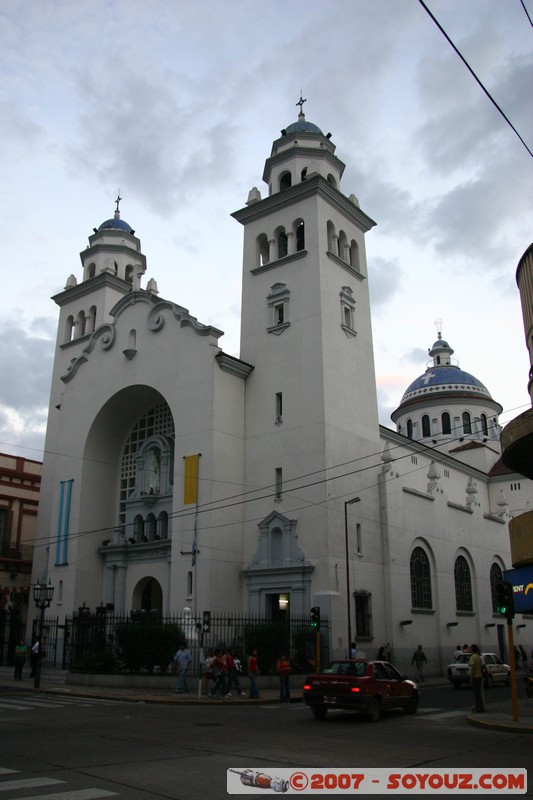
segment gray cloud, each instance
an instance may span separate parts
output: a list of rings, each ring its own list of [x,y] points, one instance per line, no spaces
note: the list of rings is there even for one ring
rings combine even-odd
[[[387,303],[400,291],[402,272],[399,266],[397,259],[386,259],[379,257],[370,259],[368,267],[369,273],[369,286],[371,306],[375,310]]]
[[[54,342],[49,338],[44,338],[30,334],[18,324],[8,320],[1,320],[0,325],[0,373],[7,378],[0,382],[0,405],[5,409],[17,409],[17,413],[29,420],[28,424],[34,425],[39,415],[45,415],[48,404],[54,349]],[[43,319],[34,320],[36,331],[51,326],[45,325]]]
[[[129,192],[142,198],[151,209],[163,217],[169,215],[203,190],[228,180],[234,168],[236,150],[233,126],[221,120],[216,110],[204,103],[206,88],[194,85],[190,78],[180,73],[170,75],[154,70],[144,74],[128,62],[116,58],[107,60],[96,69],[92,66],[76,72],[76,88],[81,111],[79,116],[80,138],[69,146],[68,155],[73,171],[81,168],[88,173],[97,173],[102,181],[120,186],[127,180]],[[120,83],[120,93],[109,92],[105,74],[115,74]]]

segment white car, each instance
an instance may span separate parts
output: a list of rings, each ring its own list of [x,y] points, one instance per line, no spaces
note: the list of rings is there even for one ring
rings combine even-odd
[[[484,684],[485,688],[491,688],[494,682],[502,682],[510,686],[510,666],[503,663],[499,657],[493,653],[482,653],[481,658],[487,672]],[[464,683],[469,683],[470,677],[470,672],[468,663],[472,653],[462,653],[457,655],[453,662],[447,667],[447,676],[455,689],[459,689]]]

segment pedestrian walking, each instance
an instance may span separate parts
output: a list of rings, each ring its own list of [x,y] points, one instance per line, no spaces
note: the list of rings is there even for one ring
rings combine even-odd
[[[257,650],[253,649],[248,659],[248,673],[250,684],[249,697],[252,699],[259,699],[260,696],[257,684],[257,678],[259,674],[257,655]]]
[[[18,643],[15,648],[14,661],[14,680],[22,680],[22,671],[25,663],[27,659],[28,652],[28,648],[23,638]]]
[[[471,644],[471,654],[469,661],[470,679],[474,696],[474,706],[472,710],[477,713],[481,712],[485,712],[484,696],[483,689],[483,665],[479,649],[476,644]]]
[[[174,657],[175,662],[178,675],[178,680],[175,692],[178,693],[186,693],[189,691],[187,683],[187,674],[192,661],[192,657],[187,647],[186,642],[182,642]]]
[[[43,653],[42,652],[39,639],[33,643],[31,648],[30,655],[30,666],[31,668],[30,677],[36,677],[36,673],[39,662],[42,658]]]
[[[290,681],[291,667],[290,662],[286,655],[282,654],[276,663],[276,668],[278,673],[280,684],[280,702],[290,702]]]
[[[240,660],[235,658],[235,654],[234,650],[227,650],[225,655],[227,674],[226,694],[228,694],[230,690],[234,686],[238,696],[243,696],[245,693],[241,686],[239,679],[239,674],[241,666]]]
[[[348,659],[352,660],[357,658],[357,645],[356,641],[352,641],[349,648],[348,653]]]
[[[528,667],[528,663],[527,654],[523,646],[519,644],[519,650],[520,658],[522,665],[522,669],[527,672]]]
[[[209,648],[206,656],[203,662],[202,668],[203,670],[203,688],[206,693],[210,691],[210,681],[214,681],[215,677],[212,671],[212,667],[215,657],[215,653],[213,649]]]
[[[211,668],[215,680],[215,684],[210,691],[210,696],[214,698],[219,692],[222,697],[232,696],[228,692],[226,683],[227,669],[227,662],[221,649],[216,649]]]
[[[412,657],[411,664],[415,666],[416,676],[417,682],[424,682],[424,666],[427,662],[427,658],[423,650],[422,645],[419,644],[417,648],[414,652]]]

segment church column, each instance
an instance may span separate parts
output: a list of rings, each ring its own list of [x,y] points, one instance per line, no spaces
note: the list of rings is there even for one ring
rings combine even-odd
[[[115,579],[116,565],[115,564],[111,565],[106,565],[105,588],[105,604],[114,603],[115,593]]]
[[[337,234],[333,233],[331,239],[332,237],[332,251],[334,255],[340,256],[339,249],[339,237]]]
[[[125,614],[125,585],[126,569],[125,565],[116,565],[115,586],[115,597],[114,601],[115,609],[118,614]]]
[[[350,244],[346,242],[343,246],[343,253],[338,255],[348,264],[350,264]]]
[[[270,239],[268,240],[269,250],[269,263],[278,259],[278,256],[276,248],[276,239]]]
[[[293,231],[289,231],[288,233],[287,231],[287,239],[288,255],[291,255],[295,253],[295,235]]]

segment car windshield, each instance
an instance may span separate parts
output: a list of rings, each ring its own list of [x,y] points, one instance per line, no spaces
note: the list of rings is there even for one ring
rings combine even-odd
[[[328,674],[349,675],[359,677],[363,676],[366,671],[366,662],[360,661],[341,661],[337,662],[332,662],[322,670],[324,674]]]
[[[468,664],[471,654],[469,653],[463,653],[458,655],[455,659],[453,663],[458,664]]]

